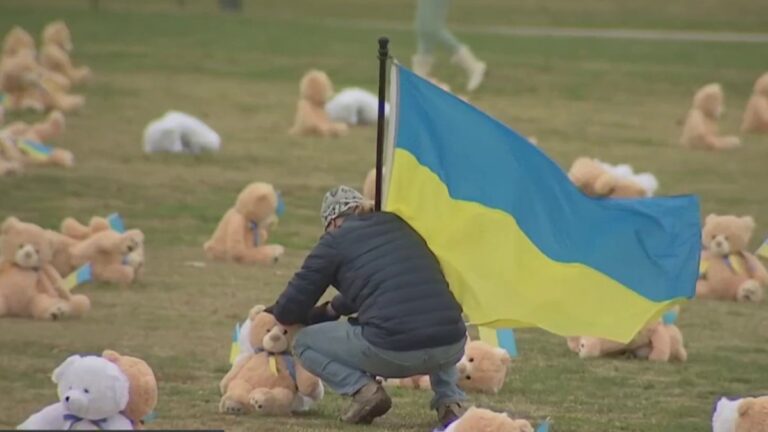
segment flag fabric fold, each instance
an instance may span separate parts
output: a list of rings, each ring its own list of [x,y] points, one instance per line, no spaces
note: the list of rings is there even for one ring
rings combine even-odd
[[[595,199],[582,194],[557,164],[523,137],[478,109],[395,63],[391,69],[390,96],[391,111],[384,178],[384,209],[396,213],[420,233],[440,261],[451,288],[472,324],[496,328],[539,327],[560,335],[588,335],[628,342],[647,321],[658,318],[671,306],[694,295],[699,263],[701,226],[698,199],[692,196],[665,197],[645,199]]]

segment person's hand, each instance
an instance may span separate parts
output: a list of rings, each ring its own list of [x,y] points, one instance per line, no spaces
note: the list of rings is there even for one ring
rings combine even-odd
[[[307,320],[307,325],[311,325],[318,324],[324,322],[335,321],[339,319],[340,315],[335,312],[331,306],[330,302],[325,302],[321,304],[316,306],[310,310]]]

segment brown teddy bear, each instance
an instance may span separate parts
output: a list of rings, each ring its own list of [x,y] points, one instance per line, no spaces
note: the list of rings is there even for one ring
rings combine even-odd
[[[723,111],[724,95],[721,85],[717,83],[712,83],[704,86],[697,91],[693,98],[692,105],[687,114],[683,127],[680,143],[683,147],[694,149],[720,150],[736,148],[742,144],[737,136],[719,136],[718,121]]]
[[[269,415],[289,415],[295,408],[295,401],[299,394],[314,401],[322,397],[322,382],[305,370],[289,351],[292,341],[301,326],[281,326],[272,315],[264,311],[264,306],[255,306],[249,313],[248,337],[254,353],[238,357],[231,369],[220,382],[221,399],[219,408],[221,413],[234,414],[244,414],[252,412]]]
[[[71,84],[76,85],[84,83],[90,79],[92,75],[91,69],[86,66],[76,67],[73,64],[68,52],[56,45],[45,45],[42,49],[40,55],[40,63],[42,67],[58,75],[66,78]]]
[[[699,279],[696,286],[696,297],[721,300],[761,302],[764,296],[763,290],[768,284],[768,272],[759,260],[746,250],[755,227],[754,219],[748,216],[744,217],[711,214],[706,217],[702,233],[702,253]]]
[[[504,384],[511,361],[510,355],[503,349],[491,345],[482,341],[468,341],[464,355],[457,365],[459,376],[458,386],[465,391],[492,394],[497,394]],[[385,386],[426,390],[430,389],[431,385],[428,375],[416,375],[416,376],[400,379],[386,379],[382,380]]]
[[[122,412],[132,423],[135,429],[143,429],[143,419],[154,411],[158,398],[158,388],[156,379],[153,370],[144,360],[134,357],[122,355],[112,350],[106,350],[102,353],[102,357],[116,364],[128,379],[129,383],[129,396],[128,403]]]
[[[327,74],[319,70],[313,69],[305,73],[300,82],[300,98],[297,104],[297,109],[293,126],[289,134],[297,135],[339,136],[348,133],[348,126],[344,123],[331,121],[325,109],[325,105],[333,94],[333,85]]]
[[[628,355],[638,358],[664,362],[671,361],[678,361],[685,362],[687,358],[687,352],[684,347],[683,335],[675,324],[666,324],[661,320],[657,320],[643,328],[629,343],[623,343],[601,338],[591,337],[570,337],[566,339],[570,349],[579,354],[579,357],[585,359],[590,358]]]
[[[74,47],[72,41],[71,31],[67,25],[63,20],[56,20],[47,24],[42,31],[41,38],[42,45],[51,45],[56,46],[68,53],[73,51]]]
[[[608,166],[596,159],[585,157],[579,157],[574,161],[569,170],[568,175],[569,179],[583,192],[589,196],[598,197],[627,198],[636,198],[648,196],[648,190],[639,181],[618,175],[608,168]]]
[[[762,432],[768,430],[768,395],[763,397],[753,398],[752,397],[743,399],[739,404],[738,409],[738,416],[736,423],[735,432]]]
[[[67,317],[80,317],[90,309],[90,300],[83,295],[73,295],[63,287],[61,276],[51,265],[51,245],[43,229],[35,225],[22,222],[13,216],[5,220],[0,229],[0,316],[10,316],[29,317],[42,320],[54,320]]]
[[[31,34],[19,26],[15,26],[4,36],[3,45],[2,58],[10,58],[16,56],[20,51],[29,50],[35,50],[35,42]]]
[[[62,221],[60,228],[60,232],[64,235],[72,239],[79,240],[84,240],[99,232],[109,230],[110,226],[109,222],[106,218],[100,217],[92,217],[88,226],[82,224],[74,218],[68,217]]]
[[[238,196],[234,207],[230,208],[222,218],[209,241],[204,244],[205,253],[210,259],[219,260],[228,260],[243,264],[258,263],[267,264],[276,262],[284,253],[284,246],[267,243],[269,230],[278,220],[277,213],[279,197],[272,184],[261,182],[248,184]]]
[[[474,407],[470,407],[461,417],[446,428],[444,432],[534,432],[534,428],[529,421],[522,419],[512,419],[505,413],[498,413],[485,409]]]
[[[136,251],[143,249],[144,235],[140,230],[132,229],[122,233],[111,230],[99,231],[88,238],[69,247],[70,261],[72,271],[87,263],[91,263],[92,280],[127,285],[133,283],[140,275],[141,265],[137,268],[134,263],[128,262],[127,258]]]
[[[768,133],[768,71],[756,80],[753,91],[745,110],[742,121],[741,130],[744,133]]]
[[[0,61],[0,88],[5,94],[7,101],[5,101],[6,107],[12,110],[20,110],[29,109],[40,112],[47,110],[56,109],[67,113],[82,108],[85,102],[84,96],[68,94],[60,87],[45,80],[40,68],[33,55],[24,54]]]

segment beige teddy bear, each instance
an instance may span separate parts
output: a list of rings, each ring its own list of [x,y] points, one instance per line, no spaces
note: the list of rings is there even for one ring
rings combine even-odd
[[[153,370],[144,360],[134,357],[122,355],[113,350],[106,350],[102,352],[102,357],[116,364],[127,378],[129,383],[129,394],[128,403],[121,413],[130,420],[133,425],[134,429],[143,429],[143,419],[153,411],[158,401],[158,388],[156,379]]]
[[[249,314],[248,336],[253,353],[239,356],[230,370],[219,384],[222,397],[220,403],[220,412],[230,414],[244,414],[252,412],[269,415],[289,415],[295,408],[295,401],[298,394],[314,401],[322,397],[323,390],[321,381],[305,370],[289,351],[292,341],[301,326],[281,326],[272,315],[264,311],[264,306],[255,306]]]
[[[278,220],[276,212],[278,207],[279,198],[272,184],[261,182],[255,182],[247,186],[239,195],[234,206],[225,213],[209,241],[205,243],[204,248],[206,254],[210,259],[219,260],[228,260],[244,264],[257,263],[267,264],[276,262],[284,253],[284,246],[267,243],[269,230]]]
[[[745,110],[742,121],[741,131],[745,133],[768,133],[768,71],[756,80],[753,91]]]
[[[90,309],[90,300],[83,295],[73,295],[63,287],[61,275],[51,266],[51,245],[43,229],[35,225],[22,222],[14,217],[8,217],[0,227],[0,316],[12,316],[27,317],[43,320],[54,320],[67,317],[80,317]]]
[[[583,192],[592,197],[633,198],[645,197],[648,196],[648,188],[636,179],[618,175],[605,164],[596,159],[585,157],[579,157],[574,161],[569,170],[568,175],[569,179]]]
[[[64,132],[66,125],[66,119],[64,115],[61,111],[55,110],[49,113],[43,121],[37,122],[31,125],[22,121],[16,121],[4,127],[0,133],[7,134],[16,137],[29,139],[41,142],[47,142],[59,136]]]
[[[10,58],[16,56],[20,51],[31,50],[35,51],[35,42],[31,34],[19,26],[15,26],[4,36],[3,45],[2,58]]]
[[[534,428],[529,421],[522,419],[512,419],[505,413],[498,413],[485,409],[474,407],[470,407],[461,417],[446,428],[444,432],[534,432]]]
[[[42,49],[40,55],[40,62],[41,66],[54,73],[67,78],[71,84],[75,85],[85,83],[91,78],[92,74],[91,69],[86,66],[76,67],[73,64],[68,52],[56,45],[45,45]]]
[[[746,250],[755,227],[754,219],[748,216],[742,217],[712,214],[706,217],[702,233],[702,244],[704,249],[702,252],[699,279],[696,286],[696,297],[721,300],[761,302],[764,296],[764,288],[768,286],[768,272],[759,260]]]
[[[720,136],[718,122],[723,112],[724,94],[721,85],[717,83],[712,83],[704,86],[696,92],[693,98],[692,105],[688,112],[684,123],[680,142],[683,147],[694,149],[720,150],[736,148],[742,144],[737,136]]]
[[[314,69],[305,73],[300,82],[300,98],[297,104],[297,109],[293,126],[289,134],[300,135],[339,136],[348,133],[348,126],[344,123],[331,121],[325,109],[325,105],[333,94],[333,85],[327,73]]]
[[[87,263],[91,263],[91,268],[93,280],[126,285],[133,283],[140,274],[140,268],[125,260],[128,256],[137,250],[143,249],[144,235],[140,230],[132,229],[122,233],[111,230],[100,231],[86,239],[75,244],[69,248],[71,268],[72,271]]]
[[[62,20],[56,20],[47,24],[42,31],[41,38],[42,45],[51,45],[56,46],[68,53],[74,50],[71,32],[66,23]]]
[[[13,110],[23,110],[28,109],[40,112],[47,110],[56,109],[67,113],[82,108],[85,102],[84,96],[67,94],[60,86],[52,85],[50,80],[44,80],[44,74],[32,54],[20,54],[0,62],[0,88],[5,94],[6,100],[6,108]]]

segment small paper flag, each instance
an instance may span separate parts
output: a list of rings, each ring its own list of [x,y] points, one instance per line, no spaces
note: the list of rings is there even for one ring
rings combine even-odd
[[[240,330],[239,324],[236,324],[233,333],[229,361],[230,365],[234,364],[235,360],[239,354],[239,346],[238,342]]]
[[[155,411],[152,411],[140,420],[144,423],[149,423],[153,421],[157,418],[157,415]]]
[[[671,325],[676,323],[678,316],[678,311],[674,309],[673,309],[664,313],[662,317],[662,320],[665,325]]]
[[[758,249],[756,253],[756,255],[760,256],[764,258],[768,259],[768,238],[766,238],[766,239],[763,243]]]
[[[107,217],[107,221],[109,222],[111,229],[119,233],[125,233],[125,228],[124,223],[122,217],[117,213],[112,213]]]
[[[699,278],[700,278],[704,277],[709,266],[709,262],[705,260],[701,260],[700,262],[699,269]]]
[[[284,214],[285,210],[285,204],[280,193],[278,191],[277,196],[277,205],[276,212],[277,216],[281,217]]]
[[[28,156],[35,159],[43,161],[50,159],[51,155],[53,152],[52,148],[41,143],[33,140],[25,139],[21,139],[17,141],[17,146],[19,150]]]
[[[513,329],[495,329],[487,327],[478,326],[479,337],[482,341],[501,348],[507,351],[511,357],[517,357],[518,353],[516,343],[516,338]]]
[[[92,280],[92,275],[91,264],[87,263],[63,279],[63,288],[68,291],[72,291],[77,286]]]
[[[536,429],[536,432],[549,432],[550,428],[550,419],[547,419],[540,423]]]

